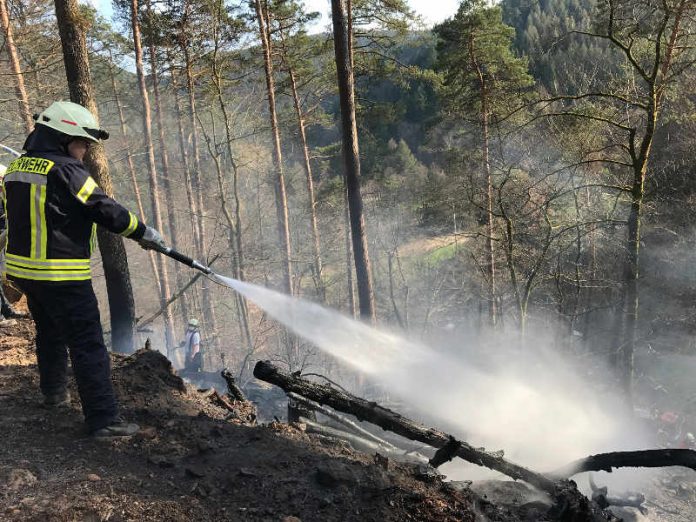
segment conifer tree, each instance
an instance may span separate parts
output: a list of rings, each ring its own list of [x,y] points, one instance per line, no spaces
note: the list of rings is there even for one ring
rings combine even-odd
[[[337,74],[341,112],[343,154],[348,205],[349,209],[360,313],[361,319],[376,323],[376,315],[371,266],[370,262],[361,191],[361,172],[355,103],[355,79],[353,69],[352,42],[353,35],[350,20],[350,3],[343,0],[332,0],[332,12],[334,35],[334,49],[336,58]]]
[[[325,51],[325,47],[309,37],[306,32],[306,25],[317,18],[320,13],[305,13],[305,8],[302,3],[291,0],[282,0],[272,3],[273,16],[270,21],[271,36],[275,35],[277,42],[275,46],[280,60],[280,67],[287,75],[287,85],[296,117],[306,181],[313,260],[313,268],[315,284],[319,298],[322,302],[326,300],[325,287],[322,278],[323,266],[319,230],[316,207],[316,200],[309,145],[307,137],[307,112],[302,99],[301,89],[305,91],[312,89],[322,91],[322,78],[326,80],[323,67],[317,72],[315,64]],[[321,93],[315,93],[315,98],[321,98]]]
[[[442,73],[442,102],[453,117],[477,117],[481,132],[480,150],[482,178],[484,182],[484,209],[486,216],[485,263],[488,288],[489,320],[492,326],[498,321],[495,256],[494,249],[493,176],[490,159],[490,132],[491,124],[501,118],[511,105],[511,100],[533,83],[527,72],[525,60],[515,57],[510,49],[515,30],[503,23],[501,7],[497,6],[490,7],[485,0],[463,0],[455,16],[435,29],[439,37],[438,50],[438,67]],[[519,292],[516,293],[519,302]]]

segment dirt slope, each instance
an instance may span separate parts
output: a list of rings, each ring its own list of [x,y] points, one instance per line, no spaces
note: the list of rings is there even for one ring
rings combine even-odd
[[[376,464],[372,457],[359,454],[339,443],[311,438],[299,429],[284,425],[250,426],[225,420],[229,412],[185,384],[170,370],[167,360],[155,352],[143,351],[129,357],[114,357],[114,377],[125,415],[145,427],[142,434],[129,440],[97,441],[84,435],[75,389],[70,407],[52,412],[41,407],[33,352],[33,327],[31,321],[23,320],[0,330],[0,497],[0,520],[73,521],[194,521],[221,520],[306,521],[361,520],[399,521],[410,520],[464,521],[476,519],[472,492],[457,492],[435,479],[419,479],[416,468],[392,463]],[[487,510],[492,520],[510,519],[484,503],[478,507]]]

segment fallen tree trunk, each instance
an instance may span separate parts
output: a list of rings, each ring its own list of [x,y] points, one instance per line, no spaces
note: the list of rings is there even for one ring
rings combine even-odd
[[[457,456],[469,462],[495,470],[517,480],[522,480],[544,491],[554,494],[556,490],[556,483],[547,477],[505,460],[500,456],[473,447],[465,442],[457,441],[458,444],[453,444],[454,437],[435,429],[424,426],[376,404],[324,385],[316,384],[296,376],[285,374],[268,361],[259,361],[254,369],[254,377],[280,387],[287,392],[294,392],[318,403],[327,405],[336,410],[356,416],[360,420],[367,421],[409,439],[418,441],[438,449],[447,446],[447,451],[457,446],[450,458]]]
[[[696,451],[688,449],[655,449],[647,450],[613,452],[594,455],[575,461],[551,473],[553,477],[568,478],[578,473],[592,471],[604,471],[611,472],[613,468],[626,467],[659,467],[682,466],[696,470]]]
[[[360,420],[367,421],[411,440],[416,440],[439,450],[435,458],[445,461],[457,456],[469,462],[495,470],[517,480],[522,480],[535,487],[550,494],[554,500],[554,504],[547,514],[554,520],[573,522],[601,522],[615,520],[595,503],[580,493],[575,482],[568,480],[553,480],[543,475],[506,461],[500,453],[490,453],[472,446],[433,428],[429,428],[404,417],[397,413],[376,404],[324,385],[313,383],[299,376],[284,373],[268,361],[259,361],[254,368],[254,377],[278,386],[287,392],[292,392],[319,403],[327,405],[336,410],[356,416]]]

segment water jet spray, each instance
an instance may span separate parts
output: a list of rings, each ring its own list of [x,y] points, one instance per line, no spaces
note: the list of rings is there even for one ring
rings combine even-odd
[[[391,394],[407,403],[411,410],[452,433],[482,446],[505,448],[510,457],[523,465],[538,469],[552,469],[590,454],[625,449],[627,444],[636,447],[644,446],[641,433],[625,430],[631,424],[602,395],[593,393],[575,369],[564,364],[560,357],[541,348],[520,354],[507,350],[504,357],[490,357],[481,365],[463,349],[452,353],[386,329],[373,327],[328,307],[258,285],[219,275],[209,267],[170,248],[164,248],[162,253],[205,274],[212,281],[236,291],[292,332],[369,379],[377,381]],[[470,470],[451,469],[446,472],[452,478],[463,473],[470,475]],[[498,351],[504,350],[505,344],[500,344]]]

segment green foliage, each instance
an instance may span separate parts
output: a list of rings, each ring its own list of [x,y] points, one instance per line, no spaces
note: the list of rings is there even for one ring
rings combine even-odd
[[[514,56],[510,48],[516,31],[502,22],[502,10],[499,6],[489,7],[485,0],[463,0],[455,17],[436,27],[435,32],[439,38],[437,46],[437,68],[442,74],[441,98],[451,112],[462,115],[480,112],[483,98],[487,98],[490,114],[503,116],[512,106],[534,82],[527,72],[527,63],[525,59]]]
[[[603,41],[577,33],[593,29],[596,0],[502,0],[503,20],[516,29],[515,48],[519,54],[528,57],[530,72],[550,92],[577,93],[590,81],[595,80],[605,81],[618,71],[620,56]]]

